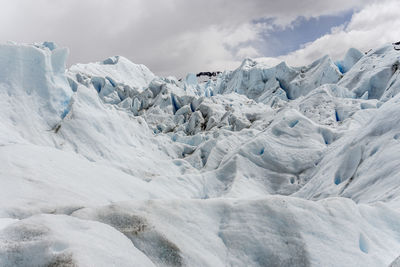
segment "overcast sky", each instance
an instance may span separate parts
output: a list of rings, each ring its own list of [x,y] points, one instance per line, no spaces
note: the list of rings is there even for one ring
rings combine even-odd
[[[285,60],[292,65],[306,64],[328,53],[335,59],[339,59],[351,47],[368,50],[386,43],[400,40],[400,0],[338,0],[334,1],[310,0],[204,0],[200,1],[188,0],[0,0],[0,41],[32,42],[53,41],[70,49],[69,64],[99,61],[112,55],[122,55],[134,62],[144,64],[157,74],[165,76],[172,75],[180,77],[189,72],[235,69],[245,57],[262,57],[272,64],[281,60]]]

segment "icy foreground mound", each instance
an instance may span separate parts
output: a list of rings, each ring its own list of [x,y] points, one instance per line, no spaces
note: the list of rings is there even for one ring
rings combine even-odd
[[[145,67],[118,56],[96,63],[78,64],[65,71],[66,50],[51,43],[33,45],[0,44],[0,266],[386,266],[398,264],[400,252],[400,105],[399,52],[389,45],[364,54],[351,48],[343,60],[334,63],[327,55],[305,67],[293,68],[283,63],[271,68],[256,60],[246,59],[236,71],[221,73],[206,82],[200,82],[191,73],[182,82],[172,77],[158,77]]]

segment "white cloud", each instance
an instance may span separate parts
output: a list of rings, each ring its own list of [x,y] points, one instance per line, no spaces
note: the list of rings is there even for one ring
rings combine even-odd
[[[252,58],[259,57],[260,55],[260,54],[255,48],[251,46],[246,46],[248,47],[244,47],[240,48],[236,54],[237,57],[244,58],[248,57]]]
[[[278,58],[286,61],[291,65],[301,65],[308,64],[322,56],[328,54],[335,60],[342,58],[346,52],[350,47],[354,47],[364,52],[370,49],[378,47],[385,44],[400,40],[400,18],[399,14],[400,10],[400,2],[396,0],[390,0],[386,1],[381,1],[368,5],[360,11],[355,13],[352,17],[350,22],[345,26],[333,28],[331,32],[306,45],[303,48],[284,56]]]
[[[269,24],[254,26],[251,21],[262,18],[270,18],[281,27],[287,26],[299,16],[310,17],[317,17],[321,15],[334,14],[347,10],[361,7],[371,0],[341,0],[331,1],[309,0],[302,1],[292,0],[269,1],[265,0],[251,0],[247,1],[237,0],[207,0],[203,1],[179,0],[67,0],[1,0],[0,19],[0,41],[13,40],[19,42],[55,41],[61,45],[69,47],[71,51],[70,63],[96,61],[112,55],[121,54],[138,63],[144,63],[152,70],[161,75],[175,74],[182,77],[187,70],[191,72],[231,68],[246,55],[257,56],[257,50],[252,44],[260,40],[259,31],[272,26]]]
[[[237,27],[233,27],[230,29],[224,28],[219,30],[224,37],[224,43],[232,47],[234,47],[241,44],[241,43],[256,40],[258,37],[258,33],[259,29],[256,25],[247,23],[243,24],[236,28]]]

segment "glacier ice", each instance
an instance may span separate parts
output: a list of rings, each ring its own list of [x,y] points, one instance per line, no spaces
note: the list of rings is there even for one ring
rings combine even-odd
[[[389,44],[365,53],[350,48],[343,59],[335,62],[327,55],[304,67],[290,67],[284,62],[272,67],[257,59],[246,59],[236,70],[217,73],[208,80],[189,73],[182,81],[172,77],[158,77],[143,65],[135,64],[119,55],[95,63],[77,64],[65,70],[68,50],[50,42],[39,44],[0,44],[0,266],[307,266],[398,266],[400,251],[400,142],[400,94],[399,65],[400,53]]]

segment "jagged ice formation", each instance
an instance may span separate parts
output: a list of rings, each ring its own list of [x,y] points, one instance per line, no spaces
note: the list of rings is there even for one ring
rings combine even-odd
[[[237,70],[214,74],[212,79],[199,79],[192,73],[181,81],[173,77],[158,77],[143,65],[134,64],[122,56],[111,57],[101,62],[75,65],[66,70],[65,63],[68,51],[50,42],[39,44],[0,44],[0,266],[398,266],[400,251],[400,83],[399,75],[400,53],[391,44],[365,53],[351,48],[342,60],[333,62],[328,55],[304,67],[291,67],[283,63],[271,68],[259,60],[246,59]]]

